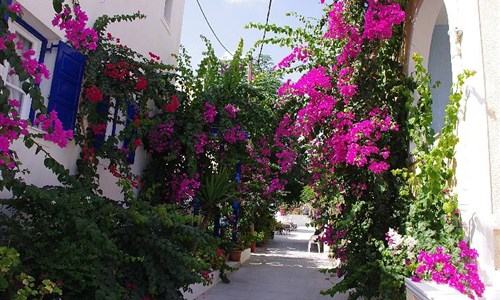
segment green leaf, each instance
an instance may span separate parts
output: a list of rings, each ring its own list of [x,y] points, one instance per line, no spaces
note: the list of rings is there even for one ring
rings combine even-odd
[[[30,149],[34,144],[34,140],[33,140],[29,138],[27,138],[24,143],[27,148]]]
[[[22,89],[24,92],[24,93],[28,94],[30,90],[32,85],[31,84],[30,82],[23,82],[22,85]]]
[[[54,159],[50,158],[46,158],[44,161],[44,164],[47,168],[52,169],[56,166],[56,161],[55,163]]]
[[[62,5],[64,1],[65,0],[53,0],[53,7],[55,11],[55,12],[60,13],[62,12]]]
[[[43,150],[42,146],[38,145],[35,151],[35,154],[37,154],[41,151]]]

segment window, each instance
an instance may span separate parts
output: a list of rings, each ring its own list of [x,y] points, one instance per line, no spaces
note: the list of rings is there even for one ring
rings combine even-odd
[[[4,65],[0,65],[0,75],[10,92],[10,98],[19,100],[20,104],[18,111],[21,118],[28,119],[30,115],[31,100],[30,96],[23,92],[22,87],[22,83],[17,75],[8,75],[11,70],[8,62],[4,62]],[[16,41],[22,43],[24,50],[17,50],[20,55],[27,50],[32,49],[36,52],[35,56],[40,60],[44,41],[32,33],[26,28],[19,23],[14,22],[9,24],[9,28],[11,32],[16,33],[17,37]]]
[[[119,108],[123,103],[118,99],[111,98],[104,103],[100,103],[98,109],[101,114],[100,118],[106,122],[106,128],[103,134],[95,134],[95,140],[94,147],[99,148],[109,138],[117,138],[123,130],[132,122],[136,113],[135,105],[131,104],[128,104],[127,109],[127,116],[124,116],[122,112]],[[127,156],[127,163],[133,164],[135,160],[135,151],[130,151]],[[127,149],[131,141],[131,138],[125,138],[122,143],[117,146]],[[131,134],[135,136],[135,129]]]
[[[50,62],[50,66],[46,66],[51,70],[52,76],[51,81],[43,81],[40,86],[42,94],[48,100],[47,107],[48,111],[56,110],[65,130],[69,130],[74,128],[85,62],[85,56],[65,43],[59,40],[59,36],[53,35],[54,39],[50,39],[52,44],[50,48],[57,48],[57,55],[50,50],[47,57]],[[34,50],[39,63],[45,62],[48,39],[31,25],[21,18],[17,18],[15,22],[9,22],[9,30],[16,34],[16,42],[20,42],[24,48],[18,52],[21,54],[30,49]],[[18,100],[20,103],[18,110],[20,117],[24,119],[34,119],[35,112],[31,110],[31,106],[32,102],[30,96],[22,91],[22,83],[16,75],[9,75],[11,69],[7,61],[0,67],[0,75],[10,92],[10,98]],[[43,32],[51,32],[46,30]]]
[[[165,0],[164,11],[163,16],[163,20],[162,20],[167,28],[167,30],[170,30],[171,20],[172,20],[173,6],[173,0]]]

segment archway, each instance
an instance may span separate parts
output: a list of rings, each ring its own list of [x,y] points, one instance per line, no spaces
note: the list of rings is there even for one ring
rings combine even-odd
[[[432,76],[433,82],[439,81],[440,85],[432,91],[433,101],[433,129],[438,133],[442,127],[444,122],[444,111],[445,107],[448,102],[448,98],[452,84],[452,61],[450,43],[450,32],[447,9],[443,0],[431,1],[425,1],[421,0],[416,4],[415,11],[410,13],[413,20],[408,37],[407,57],[408,65],[408,74],[414,71],[414,63],[411,59],[412,53],[419,53],[423,58],[424,67],[428,69]]]
[[[450,45],[448,20],[446,8],[443,4],[436,19],[432,35],[429,56],[429,64],[428,69],[432,77],[433,82],[440,82],[439,86],[432,90],[432,95],[433,103],[432,107],[433,113],[433,121],[432,126],[435,132],[439,132],[444,124],[445,108],[449,101],[449,96],[452,83],[452,70]]]

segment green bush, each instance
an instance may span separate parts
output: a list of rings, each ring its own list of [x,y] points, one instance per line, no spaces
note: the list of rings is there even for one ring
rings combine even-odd
[[[0,299],[25,300],[35,296],[40,296],[37,298],[41,299],[48,295],[62,295],[62,291],[60,288],[61,283],[55,283],[48,279],[44,279],[37,283],[34,278],[21,271],[22,268],[19,254],[16,249],[2,246],[0,249],[0,292],[2,292]],[[39,283],[38,287],[35,285]]]
[[[53,187],[43,189],[28,185],[23,193],[11,199],[2,201],[6,208],[0,218],[2,227],[6,230],[1,237],[1,244],[11,245],[18,249],[21,255],[23,267],[37,279],[50,278],[62,283],[65,299],[138,299],[143,296],[173,299],[180,299],[179,290],[194,282],[203,282],[202,272],[210,269],[211,257],[202,257],[200,253],[210,253],[215,256],[216,244],[214,239],[196,228],[189,225],[192,220],[169,206],[152,206],[144,202],[132,202],[127,209],[117,203],[96,195],[84,189]]]

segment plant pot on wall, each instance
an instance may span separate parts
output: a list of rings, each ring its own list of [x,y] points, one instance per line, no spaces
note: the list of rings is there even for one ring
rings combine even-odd
[[[240,250],[233,250],[230,254],[230,260],[232,261],[239,262],[241,259],[241,255],[242,251]]]

